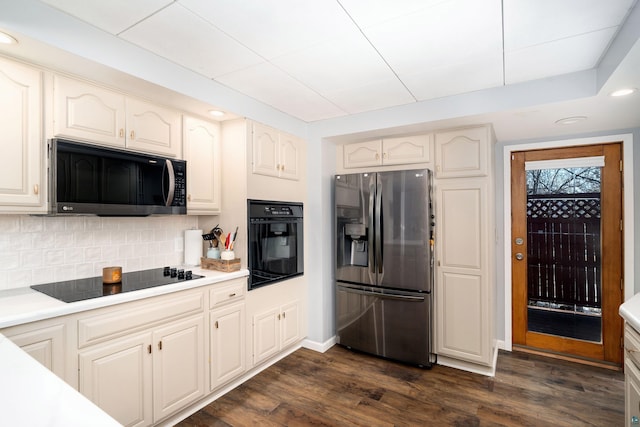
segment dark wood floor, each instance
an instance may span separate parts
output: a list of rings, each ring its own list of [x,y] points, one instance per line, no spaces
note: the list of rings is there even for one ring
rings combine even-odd
[[[352,352],[336,345],[324,354],[304,349],[300,349],[177,425],[182,427],[205,426],[520,426],[624,426],[624,375],[620,372],[522,353],[500,352],[496,376],[491,378],[437,365],[428,371]]]

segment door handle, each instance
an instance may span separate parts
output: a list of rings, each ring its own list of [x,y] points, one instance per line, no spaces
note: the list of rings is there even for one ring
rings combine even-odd
[[[515,256],[516,260],[520,261],[524,259],[524,255],[521,253],[516,253]]]

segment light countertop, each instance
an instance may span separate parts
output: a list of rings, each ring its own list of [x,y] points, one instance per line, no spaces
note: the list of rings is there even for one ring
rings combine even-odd
[[[120,426],[115,420],[30,356],[0,333],[0,415],[0,425],[26,425],[35,427]],[[192,268],[193,273],[206,277],[146,289],[70,303],[62,302],[30,288],[23,288],[0,291],[0,329],[21,324],[80,312],[208,285],[248,276],[248,270],[226,273],[196,268]]]
[[[625,321],[637,331],[640,332],[640,293],[637,293],[631,298],[620,306],[619,310],[619,314],[625,319]]]
[[[205,276],[201,278],[134,291],[69,303],[62,302],[30,288],[20,288],[0,291],[0,329],[16,325],[109,306],[189,289],[195,288],[233,279],[248,276],[249,272],[245,269],[233,272],[222,272],[203,269],[197,267],[191,269],[194,274]]]

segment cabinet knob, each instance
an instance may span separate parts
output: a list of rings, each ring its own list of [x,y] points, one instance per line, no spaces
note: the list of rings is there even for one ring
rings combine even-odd
[[[130,134],[130,138],[131,140],[135,139],[135,131],[133,130],[131,130]]]
[[[191,196],[189,193],[187,196],[187,201],[191,202],[189,201],[191,201]]]
[[[381,159],[380,158],[380,157],[379,153],[376,153],[375,158],[377,160]]]
[[[524,255],[521,253],[516,253],[515,256],[516,260],[520,261],[524,259]]]
[[[383,153],[383,159],[386,159],[387,157],[387,153],[385,153],[387,152]]]
[[[124,137],[124,130],[122,127],[119,131],[119,137],[122,138]]]
[[[37,184],[36,183],[33,187],[33,191],[35,195],[38,195],[39,193],[39,185]]]
[[[150,345],[148,345],[148,354],[151,354],[152,352],[152,346]]]
[[[218,329],[219,327],[218,321],[215,321],[215,328]]]
[[[281,321],[281,316],[279,313],[277,317],[279,321],[280,319]]]
[[[282,316],[283,319],[286,318],[286,312],[285,314],[283,311]]]

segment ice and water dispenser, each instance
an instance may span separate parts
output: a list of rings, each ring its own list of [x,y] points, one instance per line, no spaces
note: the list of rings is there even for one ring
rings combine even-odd
[[[367,229],[363,223],[348,223],[344,225],[344,248],[345,252],[344,257],[345,265],[364,266],[364,267],[368,266],[368,252]]]

